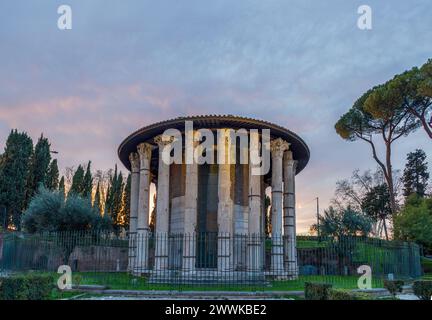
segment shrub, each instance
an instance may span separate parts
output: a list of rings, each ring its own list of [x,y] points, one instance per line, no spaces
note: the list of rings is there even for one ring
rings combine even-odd
[[[45,300],[49,298],[53,285],[53,279],[51,276],[41,275],[28,275],[24,276],[14,276],[0,279],[0,300]]]
[[[384,280],[384,287],[389,291],[392,296],[396,296],[397,293],[401,293],[403,288],[402,288],[404,284],[404,281],[400,280]]]
[[[430,300],[432,297],[432,280],[418,280],[414,282],[413,287],[414,294],[422,300]]]
[[[331,284],[323,283],[317,283],[305,282],[305,299],[308,300],[329,300],[329,292],[332,287],[332,285]]]
[[[421,262],[424,274],[425,273],[432,273],[432,259],[424,257],[422,257],[421,260]]]
[[[90,200],[75,194],[69,195],[66,200],[63,195],[55,191],[50,191],[44,188],[40,188],[38,192],[32,199],[28,208],[23,217],[23,223],[26,230],[30,233],[57,231],[75,231],[94,230],[109,231],[111,228],[111,219],[107,216],[101,216],[92,206]]]
[[[372,298],[369,294],[361,292],[355,292],[347,290],[339,289],[330,289],[329,294],[329,300],[372,300]]]

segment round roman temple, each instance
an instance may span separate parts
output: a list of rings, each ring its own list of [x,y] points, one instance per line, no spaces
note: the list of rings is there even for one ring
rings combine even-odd
[[[268,277],[280,279],[295,279],[298,275],[296,244],[295,176],[303,170],[308,162],[310,154],[306,144],[299,136],[287,129],[270,122],[230,115],[210,115],[182,117],[156,123],[135,131],[122,142],[118,150],[119,158],[127,169],[131,171],[131,181],[129,245],[129,271],[135,274],[147,274],[153,282],[172,282],[173,270],[178,281],[189,282],[223,281],[227,279],[245,282],[262,280]],[[154,205],[154,219],[149,218],[152,204],[151,183],[156,187],[156,201]],[[271,205],[266,200],[266,193],[271,199]],[[151,220],[154,220],[154,229],[150,228]]]

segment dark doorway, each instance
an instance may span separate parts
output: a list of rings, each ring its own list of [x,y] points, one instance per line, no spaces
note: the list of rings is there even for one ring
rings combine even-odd
[[[198,198],[197,241],[197,251],[196,268],[217,268],[217,233],[218,229],[217,222],[218,198],[218,164],[204,164],[199,166],[198,167]]]

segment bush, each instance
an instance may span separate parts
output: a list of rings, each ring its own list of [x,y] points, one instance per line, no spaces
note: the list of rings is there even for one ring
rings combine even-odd
[[[372,300],[372,298],[369,294],[360,292],[355,292],[347,290],[339,289],[330,289],[329,292],[329,300]]]
[[[401,293],[403,288],[402,288],[404,284],[404,281],[400,280],[384,280],[384,287],[389,291],[392,296],[396,296],[397,293]]]
[[[41,275],[27,275],[25,276],[14,276],[0,279],[0,300],[46,300],[49,298],[51,291],[53,287],[53,279],[51,276]]]
[[[432,296],[432,280],[418,280],[414,282],[413,287],[414,294],[422,300],[431,300]]]
[[[317,283],[305,282],[305,299],[308,300],[329,300],[329,292],[332,287],[332,285],[331,284],[323,283]]]
[[[432,273],[432,259],[424,257],[421,258],[421,263],[423,270],[424,273]]]
[[[23,217],[24,228],[30,233],[42,232],[61,231],[107,230],[111,230],[111,220],[106,216],[102,216],[93,208],[89,199],[82,198],[81,196],[74,194],[69,195],[66,200],[63,195],[58,192],[54,192],[41,188],[38,192],[32,199],[28,208]]]

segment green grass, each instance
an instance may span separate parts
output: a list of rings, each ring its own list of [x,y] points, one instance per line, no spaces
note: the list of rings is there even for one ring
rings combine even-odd
[[[299,276],[297,280],[276,281],[272,281],[267,285],[211,285],[205,284],[199,285],[155,284],[148,283],[148,279],[144,277],[135,277],[126,273],[89,273],[74,273],[73,279],[80,279],[79,283],[75,282],[74,285],[98,285],[105,286],[110,289],[117,290],[154,290],[158,291],[163,290],[196,291],[244,291],[248,292],[259,291],[304,291],[304,282],[323,282],[333,284],[333,288],[348,289],[357,289],[358,276]],[[383,284],[382,279],[378,278],[373,278],[372,285],[373,288],[382,288]]]
[[[50,298],[48,299],[53,300],[70,299],[77,296],[82,294],[81,292],[73,291],[61,291],[57,289],[54,289],[51,291]]]

